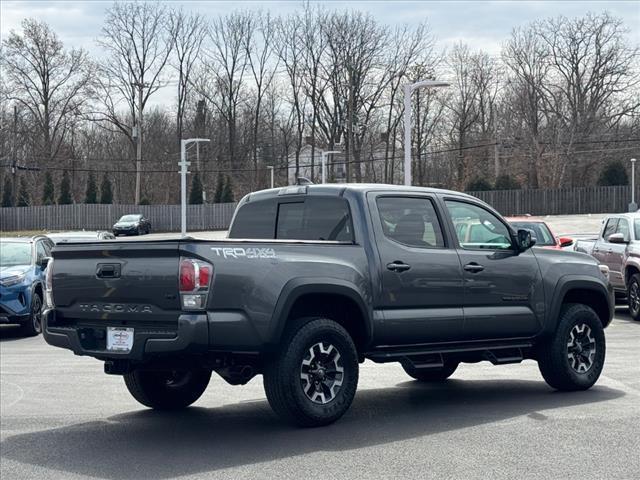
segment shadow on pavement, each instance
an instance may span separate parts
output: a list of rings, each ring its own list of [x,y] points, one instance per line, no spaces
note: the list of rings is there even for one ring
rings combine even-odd
[[[486,424],[526,414],[538,421],[545,421],[547,416],[541,412],[549,409],[608,401],[623,396],[623,392],[605,387],[596,387],[586,392],[562,393],[551,391],[543,382],[500,380],[478,381],[452,380],[441,385],[422,385],[416,382],[403,383],[391,388],[359,391],[350,411],[334,425],[315,429],[297,429],[283,424],[272,414],[266,401],[248,402],[210,409],[194,407],[178,413],[171,413],[142,410],[118,415],[102,420],[11,436],[1,443],[4,457],[15,461],[81,475],[112,479],[137,478],[142,479],[169,478],[190,474],[206,474],[220,469],[268,461],[320,451],[340,451],[378,445]]]
[[[615,310],[614,318],[613,322],[620,322],[631,323],[635,324],[640,325],[640,321],[636,321],[631,318],[629,311],[627,307],[619,307],[617,306]]]
[[[31,338],[29,337],[25,337],[21,331],[19,325],[0,325],[0,342],[5,341],[18,340],[26,338]]]

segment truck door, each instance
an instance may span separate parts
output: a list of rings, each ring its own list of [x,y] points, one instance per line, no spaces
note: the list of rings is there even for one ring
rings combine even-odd
[[[600,236],[595,243],[592,251],[592,255],[599,263],[607,266],[610,270],[610,278],[613,284],[613,270],[611,262],[610,250],[613,244],[607,241],[608,237],[616,232],[618,221],[618,217],[611,217],[607,219]]]
[[[374,327],[375,342],[379,345],[390,344],[403,345],[445,341],[456,339],[461,335],[463,326],[462,291],[462,273],[459,258],[442,225],[442,214],[437,211],[435,198],[428,194],[405,194],[371,192],[368,197],[375,239],[381,263],[381,289],[376,293],[375,308],[380,309],[383,317]]]
[[[530,249],[522,253],[516,249],[508,227],[500,218],[483,206],[466,199],[444,197],[444,203],[449,214],[451,231],[456,232],[457,249],[463,269],[464,289],[464,337],[468,340],[477,340],[532,336],[540,331],[544,317],[544,302],[541,273],[534,252]],[[459,225],[467,225],[463,230]]]
[[[608,259],[608,264],[610,271],[610,281],[613,287],[619,289],[625,289],[624,270],[625,259],[628,243],[630,240],[630,232],[629,221],[625,218],[619,218],[616,226],[615,233],[621,233],[627,243],[622,243],[624,244],[607,242],[606,246]]]

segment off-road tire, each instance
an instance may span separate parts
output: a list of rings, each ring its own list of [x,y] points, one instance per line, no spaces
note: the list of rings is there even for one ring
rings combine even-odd
[[[630,277],[627,295],[627,300],[629,308],[629,313],[633,320],[640,321],[640,274],[636,273]]]
[[[198,400],[208,386],[212,372],[208,370],[193,369],[191,370],[179,370],[175,372],[167,371],[143,370],[136,370],[124,375],[125,385],[133,397],[140,403],[148,407],[161,410],[173,410],[185,408]]]
[[[420,369],[414,368],[410,363],[402,363],[402,367],[409,376],[421,382],[441,382],[447,380],[456,370],[459,364],[458,362],[448,362],[441,368],[432,368]]]
[[[42,299],[39,293],[34,292],[32,296],[29,317],[27,321],[21,325],[21,333],[25,336],[36,336],[40,334],[42,330]]]
[[[304,427],[313,427],[326,425],[336,421],[347,411],[353,400],[357,387],[359,371],[358,356],[354,343],[348,332],[336,322],[325,318],[308,318],[292,322],[296,327],[291,328],[285,333],[281,351],[267,363],[263,376],[265,392],[270,405],[276,414],[289,423]],[[328,363],[333,365],[326,378],[322,369],[322,376],[329,382],[333,382],[328,394],[321,397],[319,391],[325,388],[324,380],[314,385],[310,376],[304,372],[311,367],[303,362],[314,362],[314,354],[321,348],[325,348],[329,353],[320,362],[321,367]],[[336,363],[331,363],[327,358],[333,358]],[[309,395],[318,396],[315,401]],[[339,369],[343,369],[341,373],[335,374]],[[341,384],[336,387],[338,380]]]
[[[592,308],[583,304],[564,304],[561,310],[557,329],[554,335],[543,343],[538,354],[538,363],[540,371],[547,384],[557,390],[566,391],[587,390],[598,380],[604,365],[606,346],[603,326],[598,316]],[[584,344],[591,344],[590,338],[596,351],[581,365],[573,356],[570,360],[575,339],[576,332],[587,335],[587,340]],[[588,364],[588,369],[584,371],[577,371],[574,365],[578,364],[584,369]]]

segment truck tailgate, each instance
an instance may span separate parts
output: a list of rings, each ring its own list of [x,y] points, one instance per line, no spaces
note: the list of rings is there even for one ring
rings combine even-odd
[[[179,242],[132,242],[111,242],[86,244],[66,244],[57,246],[53,251],[53,298],[56,308],[57,321],[62,323],[76,320],[105,322],[109,321],[121,323],[164,325],[168,327],[175,326],[180,312],[180,299],[178,293]]]

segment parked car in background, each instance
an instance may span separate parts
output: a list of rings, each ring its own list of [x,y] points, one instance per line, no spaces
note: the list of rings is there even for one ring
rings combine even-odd
[[[141,214],[128,214],[122,216],[113,226],[112,230],[114,235],[117,236],[121,234],[128,235],[139,235],[151,233],[151,222]]]
[[[13,238],[0,238],[0,323],[15,324],[20,324],[24,334],[32,336],[41,333],[41,316],[43,301],[43,291],[44,273],[51,250],[54,245],[50,239],[44,236]]]
[[[545,221],[534,217],[526,216],[522,217],[509,217],[505,219],[516,229],[524,229],[532,231],[536,239],[536,246],[551,249],[555,249],[559,250],[573,245],[574,240],[569,237],[560,237],[555,235]]]
[[[108,240],[115,239],[115,235],[107,231],[71,231],[67,232],[59,232],[46,235],[55,243],[83,241]]]
[[[640,212],[608,215],[603,222],[600,233],[595,240],[581,240],[577,242],[574,250],[592,255],[600,264],[605,265],[609,268],[610,280],[618,298],[626,297],[631,317],[636,321],[640,320]]]

